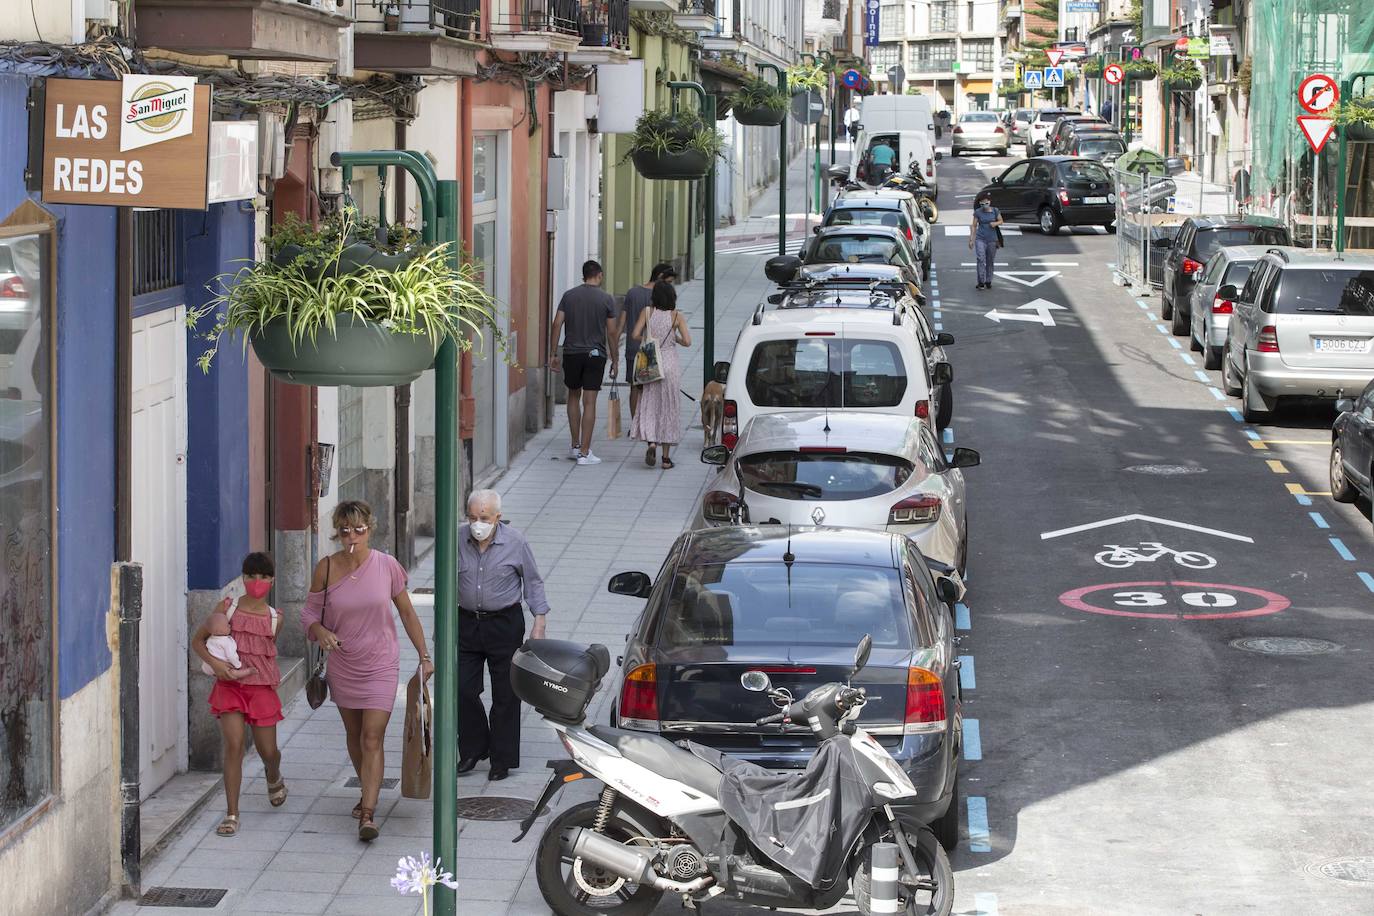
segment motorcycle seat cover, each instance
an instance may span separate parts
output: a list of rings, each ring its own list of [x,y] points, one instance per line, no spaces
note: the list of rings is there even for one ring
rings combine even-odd
[[[596,725],[588,729],[594,736],[617,748],[624,757],[668,778],[676,780],[713,797],[718,795],[722,774],[715,766],[662,737],[647,733]]]

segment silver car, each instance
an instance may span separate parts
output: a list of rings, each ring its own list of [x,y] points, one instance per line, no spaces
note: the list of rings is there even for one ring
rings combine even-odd
[[[1269,250],[1270,246],[1224,246],[1218,248],[1207,262],[1191,294],[1190,311],[1192,350],[1203,352],[1206,369],[1220,369],[1235,301],[1216,294],[1221,286],[1232,285],[1238,290],[1243,288],[1256,262]]]
[[[780,524],[859,527],[902,534],[912,539],[924,555],[964,572],[967,560],[966,494],[962,468],[978,465],[978,452],[959,447],[948,460],[929,427],[917,419],[897,415],[838,411],[810,411],[758,415],[749,422],[732,453],[722,445],[703,450],[702,461],[724,467],[719,476],[710,483],[695,521],[696,528],[733,524],[742,511],[744,521],[759,523],[774,519]]]
[[[1374,375],[1374,256],[1345,253],[1338,260],[1334,253],[1289,247],[1271,248],[1256,263],[1242,291],[1224,284],[1216,294],[1235,301],[1223,367],[1224,386],[1229,394],[1241,396],[1243,417],[1250,422],[1264,421],[1279,405],[1280,398],[1293,396],[1335,399],[1361,391]]]
[[[1030,126],[1035,117],[1035,110],[1028,108],[1018,108],[1011,113],[1010,125],[1011,131],[1011,142],[1023,144],[1029,140]]]
[[[951,155],[957,156],[964,152],[977,150],[997,152],[1002,155],[1008,155],[1011,137],[995,111],[976,111],[963,114],[952,131]]]

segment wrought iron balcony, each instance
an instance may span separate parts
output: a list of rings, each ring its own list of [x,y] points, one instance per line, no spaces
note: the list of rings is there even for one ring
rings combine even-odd
[[[492,0],[495,7],[504,7],[504,11],[495,13],[490,29],[489,43],[500,50],[546,53],[571,53],[582,43],[581,27],[581,3],[577,0]]]
[[[674,23],[681,28],[702,32],[713,32],[716,27],[717,19],[716,0],[680,0],[678,11],[674,13]]]
[[[823,0],[821,16],[822,19],[839,21],[841,17],[841,4],[840,0]]]
[[[476,42],[481,38],[481,0],[354,0],[354,61],[357,68],[392,73],[471,76],[476,74]]]
[[[333,11],[334,7],[290,0],[138,0],[138,38],[141,45],[192,54],[275,60],[332,62],[338,60],[339,30],[349,25],[350,19]]]
[[[678,9],[678,0],[628,0],[629,8],[634,11],[675,13]]]
[[[569,61],[584,64],[610,64],[627,62],[630,56],[630,9],[629,0],[583,0],[581,15],[581,43],[576,51],[569,55]]]

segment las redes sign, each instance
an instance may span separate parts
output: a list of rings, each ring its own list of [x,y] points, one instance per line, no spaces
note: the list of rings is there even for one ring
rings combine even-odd
[[[210,87],[195,84],[194,78],[139,75],[116,81],[47,79],[46,88],[41,196],[44,202],[157,208],[202,209],[206,208],[211,100]]]

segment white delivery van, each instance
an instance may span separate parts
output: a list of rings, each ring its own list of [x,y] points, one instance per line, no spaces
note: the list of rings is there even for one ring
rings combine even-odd
[[[890,94],[869,96],[863,99],[860,122],[868,133],[893,133],[909,131],[926,131],[932,150],[936,144],[935,124],[932,107],[929,99],[923,95],[897,95]]]
[[[850,164],[850,179],[875,185],[881,178],[870,173],[870,150],[879,143],[885,143],[897,153],[896,170],[903,174],[907,174],[912,164],[916,164],[931,190],[933,198],[938,200],[938,180],[936,172],[936,162],[940,158],[924,130],[906,130],[897,132],[869,129],[866,124],[856,138],[854,152]]]

